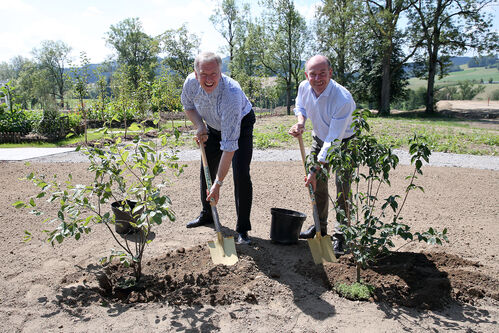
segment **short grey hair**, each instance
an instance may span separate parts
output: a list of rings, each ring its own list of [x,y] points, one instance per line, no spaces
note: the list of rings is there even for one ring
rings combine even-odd
[[[325,56],[319,54],[317,55],[316,55],[307,60],[305,64],[305,72],[309,73],[308,72],[308,64],[309,62],[313,57],[320,56],[325,58],[327,65],[329,69],[332,69],[332,66],[330,60]]]
[[[222,69],[222,60],[220,56],[212,52],[201,52],[201,53],[197,55],[194,61],[194,69],[198,74],[199,72],[199,67],[201,63],[205,62],[209,62],[216,61],[219,67],[221,73]]]

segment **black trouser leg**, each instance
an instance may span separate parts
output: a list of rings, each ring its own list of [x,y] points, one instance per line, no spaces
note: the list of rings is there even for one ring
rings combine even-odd
[[[251,212],[253,191],[250,173],[250,164],[252,159],[253,145],[253,128],[255,121],[255,116],[252,110],[248,115],[243,118],[241,128],[240,137],[238,141],[238,149],[235,153],[232,162],[234,186],[234,195],[238,220],[237,218],[236,232],[241,233],[251,230],[250,216]]]
[[[211,181],[213,182],[215,180],[219,164],[222,154],[220,147],[221,136],[219,131],[214,130],[208,127],[208,139],[205,143],[205,150],[209,168],[210,172]],[[200,177],[200,196],[203,209],[203,213],[211,217],[211,208],[209,202],[206,201],[207,195],[207,186],[204,174],[203,166],[201,160]]]
[[[235,153],[232,162],[234,186],[234,193],[237,216],[236,232],[244,232],[251,230],[250,217],[252,202],[252,184],[250,176],[250,165],[252,157],[253,147],[253,128],[255,121],[255,116],[253,111],[252,111],[242,119],[241,126],[240,137],[238,141],[239,148]],[[205,149],[209,166],[212,182],[216,177],[218,168],[223,151],[220,150],[221,132],[208,127],[208,139],[205,144]],[[206,191],[207,188],[202,165],[201,164],[200,180],[200,195],[204,213],[211,215],[211,208],[209,204],[206,200],[207,196]]]

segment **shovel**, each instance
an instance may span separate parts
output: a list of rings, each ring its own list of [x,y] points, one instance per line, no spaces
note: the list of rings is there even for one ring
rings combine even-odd
[[[316,232],[315,238],[309,239],[307,240],[312,254],[313,258],[315,264],[320,264],[324,261],[331,262],[337,262],[337,260],[332,247],[332,241],[329,235],[322,236],[321,231],[319,217],[313,188],[311,183],[309,186],[309,192],[312,206],[313,210],[313,215]],[[306,174],[307,174],[306,163],[305,150],[302,135],[298,135],[298,139],[300,147],[301,155]]]
[[[221,231],[221,226],[214,198],[211,198],[210,202],[212,214],[217,235],[217,239],[213,241],[209,241],[208,244],[212,260],[215,265],[221,264],[228,265],[234,265],[238,260],[234,239],[232,236],[224,238]],[[208,164],[205,151],[204,145],[201,141],[199,144],[201,148],[203,168],[206,182],[208,190],[212,187],[212,183]]]

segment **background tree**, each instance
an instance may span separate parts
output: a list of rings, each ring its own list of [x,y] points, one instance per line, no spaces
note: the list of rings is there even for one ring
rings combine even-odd
[[[135,105],[135,89],[134,89],[131,75],[132,71],[127,68],[127,64],[119,67],[113,75],[112,86],[114,99],[113,102],[113,107],[117,112],[111,121],[123,121],[124,125],[124,138],[127,139],[128,122],[128,118],[132,116]]]
[[[167,69],[163,69],[160,75],[156,77],[153,83],[152,88],[151,103],[153,110],[159,112],[159,113],[164,112],[177,113],[183,110],[180,97],[181,95],[181,88],[178,84],[178,80],[174,76],[169,73]],[[171,117],[172,129],[174,126],[174,117]]]
[[[383,83],[383,50],[376,46],[381,43],[374,34],[369,38],[365,39],[362,47],[358,49],[359,61],[359,66],[355,83],[351,85],[351,91],[358,103],[363,102],[367,102],[370,109],[381,109],[382,99],[382,91],[380,88]],[[390,89],[389,104],[407,98],[406,86],[408,85],[408,75],[403,67],[404,55],[402,51],[402,44],[395,39],[390,61]]]
[[[302,71],[302,62],[307,46],[307,38],[308,34],[305,20],[296,9],[292,0],[265,0],[265,4],[268,10],[260,23],[265,27],[261,30],[262,34],[260,37],[261,42],[257,48],[259,52],[259,61],[266,69],[284,81],[286,86],[286,97],[287,115],[291,114],[291,107],[292,103],[291,96],[296,96],[297,89],[301,79],[300,74]]]
[[[141,68],[145,72],[148,79],[152,80],[154,77],[154,70],[157,65],[158,41],[142,31],[142,25],[139,18],[128,18],[114,25],[111,25],[110,30],[107,34],[107,44],[112,46],[117,53],[119,65],[126,65],[125,68],[129,71],[128,76],[135,90],[139,87],[140,73]]]
[[[261,91],[265,78],[263,77],[265,73],[259,61],[259,55],[258,46],[262,46],[261,42],[263,31],[263,27],[252,20],[249,5],[243,8],[236,31],[235,46],[236,51],[232,59],[229,64],[229,68],[232,77],[238,81],[247,96],[253,105],[256,105],[258,98],[261,97]]]
[[[352,81],[355,73],[358,56],[357,46],[360,44],[365,47],[362,29],[359,18],[364,14],[362,0],[324,0],[321,6],[316,9],[314,29],[315,36],[314,51],[328,57],[332,66],[334,80],[341,84],[348,87]]]
[[[99,119],[105,122],[105,116],[104,111],[109,100],[109,80],[104,74],[107,70],[108,65],[102,65],[97,67],[94,71],[94,75],[97,77],[97,81],[95,83],[96,100],[95,105],[95,110],[98,114]]]
[[[72,69],[73,87],[79,103],[78,109],[82,112],[83,118],[84,128],[85,144],[88,144],[87,133],[87,110],[85,107],[84,101],[88,96],[88,91],[89,65],[89,61],[87,56],[85,52],[80,52],[80,66]]]
[[[43,109],[48,105],[53,105],[55,100],[55,99],[52,93],[53,87],[47,78],[49,75],[47,69],[41,67],[33,61],[27,61],[23,66],[15,83],[19,88],[20,102],[24,109],[29,107],[34,108],[38,105]]]
[[[410,16],[413,21],[411,31],[413,36],[423,35],[424,46],[416,56],[417,70],[418,77],[427,79],[426,113],[430,114],[435,111],[434,91],[435,87],[435,77],[438,73],[441,78],[448,73],[451,55],[459,55],[471,49],[475,49],[479,52],[488,51],[498,51],[498,33],[491,31],[492,24],[491,15],[486,12],[486,6],[492,3],[492,0],[421,0],[410,4]]]
[[[64,95],[69,89],[70,81],[66,74],[66,67],[71,61],[70,55],[72,48],[62,41],[56,41],[46,40],[41,43],[41,47],[33,49],[33,54],[41,69],[45,70],[46,75],[46,79],[49,83],[52,89],[51,93],[55,99],[60,99],[60,107],[64,108]]]
[[[214,14],[210,16],[210,20],[216,29],[228,43],[227,48],[229,55],[229,61],[232,61],[234,53],[237,26],[239,23],[239,10],[235,0],[221,0],[217,2],[217,6],[214,11]]]
[[[369,0],[365,0],[369,20],[368,23],[380,44],[377,46],[382,50],[381,55],[382,77],[380,89],[380,96],[379,115],[390,115],[390,101],[392,82],[392,66],[391,61],[393,54],[395,40],[401,40],[400,32],[397,27],[399,23],[400,18],[416,0],[389,0],[383,1]],[[412,55],[409,55],[405,57],[407,59]],[[400,62],[402,65],[406,60]]]
[[[179,77],[183,79],[189,75],[193,70],[194,57],[199,52],[200,40],[195,34],[190,34],[185,23],[180,28],[167,30],[157,38],[160,40],[161,49],[165,55],[164,64],[176,73]]]

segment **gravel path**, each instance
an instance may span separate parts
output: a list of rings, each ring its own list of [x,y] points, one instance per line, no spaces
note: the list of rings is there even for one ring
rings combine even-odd
[[[433,152],[430,157],[430,166],[455,167],[494,170],[499,170],[499,156],[482,156],[459,154],[437,152]],[[301,156],[299,150],[286,150],[269,149],[265,150],[254,150],[253,161],[297,161],[301,160]],[[43,162],[47,163],[54,162],[87,162],[87,157],[80,152],[66,152],[53,155],[29,159],[25,161],[36,162]],[[200,159],[200,154],[198,150],[182,150],[179,154],[180,161],[191,161]],[[394,151],[399,157],[401,165],[406,165],[410,164],[410,156],[408,152],[403,150],[395,149]]]

